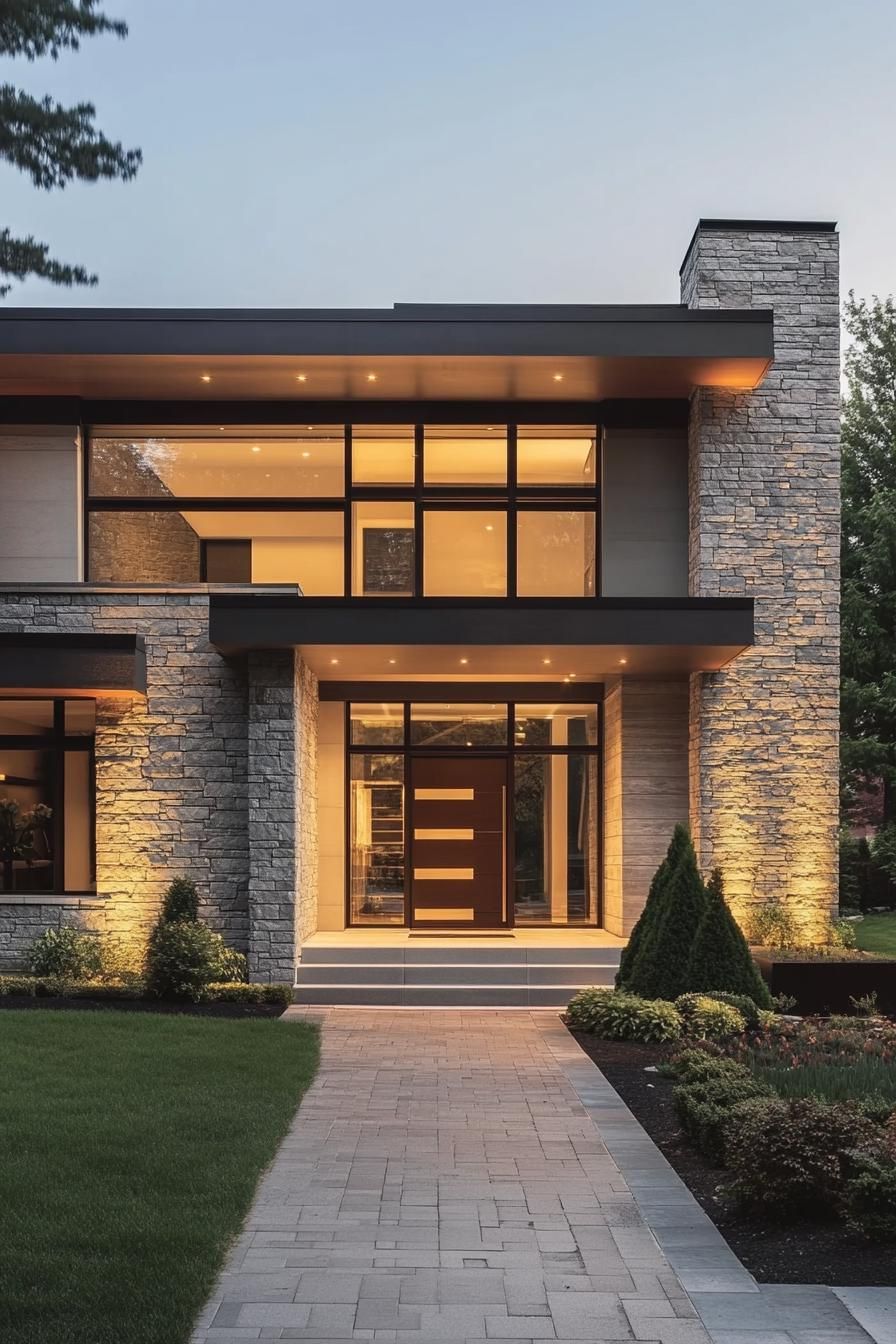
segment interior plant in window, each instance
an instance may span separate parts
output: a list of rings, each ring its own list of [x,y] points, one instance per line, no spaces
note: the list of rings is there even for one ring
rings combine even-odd
[[[2,863],[3,887],[4,891],[13,891],[15,863],[21,860],[30,865],[39,854],[39,846],[43,845],[45,852],[51,852],[46,828],[53,810],[40,802],[24,812],[17,801],[6,797],[0,800],[0,859]]]

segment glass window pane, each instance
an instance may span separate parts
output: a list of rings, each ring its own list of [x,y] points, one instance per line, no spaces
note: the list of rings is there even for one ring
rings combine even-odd
[[[69,700],[65,702],[64,710],[65,714],[65,733],[69,736],[93,736],[95,731],[96,713],[96,701],[86,699],[84,700]]]
[[[85,750],[65,752],[64,761],[64,818],[65,838],[64,861],[65,890],[73,892],[94,890],[96,885],[93,833],[93,797],[94,789],[91,753]]]
[[[372,501],[354,504],[352,508],[353,527],[352,594],[358,596],[413,596],[415,567],[414,506],[409,502],[389,502]]]
[[[540,746],[597,746],[597,705],[577,704],[517,704],[515,708],[514,742],[517,747]]]
[[[48,734],[53,731],[54,717],[54,706],[52,700],[14,700],[0,699],[0,738],[4,735],[28,736]]]
[[[519,485],[594,486],[596,479],[597,443],[596,426],[519,426],[517,441],[517,479]]]
[[[350,758],[351,793],[350,904],[351,924],[402,924],[404,920],[404,764],[401,755],[352,754]]]
[[[404,732],[403,705],[399,703],[391,704],[363,704],[353,703],[350,708],[351,732],[351,744],[356,745],[399,745],[403,742]]]
[[[551,510],[521,510],[517,514],[517,590],[519,596],[593,596],[595,591],[595,537],[596,515],[594,511]]]
[[[597,887],[598,781],[598,754],[562,754],[550,755],[517,755],[514,759],[514,907],[516,924],[595,922]]]
[[[7,892],[48,892],[54,890],[53,813],[55,797],[54,752],[49,746],[45,749],[21,750],[0,748],[0,888]]]
[[[507,590],[507,519],[504,511],[442,510],[428,509],[424,516],[424,594],[429,597],[452,596],[504,597]]]
[[[507,478],[507,439],[505,426],[489,426],[433,427],[427,426],[424,430],[424,479],[426,485],[456,485],[479,486],[504,485]]]
[[[380,485],[413,485],[415,476],[415,434],[413,426],[359,426],[352,426],[352,473],[355,484]]]
[[[505,745],[507,740],[507,706],[503,704],[415,704],[411,706],[411,745],[428,748]]]
[[[245,540],[251,543],[251,583],[296,583],[308,597],[344,594],[344,521],[342,511],[235,512],[189,510],[182,512],[94,512],[89,518],[89,576],[91,581],[159,584],[199,582],[201,570],[201,542],[207,540]]]
[[[288,430],[263,428],[218,431],[162,429],[152,433],[101,434],[92,438],[89,448],[89,493],[100,496],[193,497],[336,497],[344,494],[344,431],[342,426],[309,426]]]

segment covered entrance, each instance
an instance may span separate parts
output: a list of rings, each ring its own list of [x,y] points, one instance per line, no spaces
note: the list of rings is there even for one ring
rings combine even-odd
[[[420,933],[448,930],[496,931],[515,926],[598,926],[600,913],[599,686],[519,688],[528,699],[489,701],[485,696],[511,687],[455,684],[406,686],[416,698],[397,702],[350,701],[346,704],[347,782],[347,926],[406,926]],[[454,698],[431,699],[438,690]]]

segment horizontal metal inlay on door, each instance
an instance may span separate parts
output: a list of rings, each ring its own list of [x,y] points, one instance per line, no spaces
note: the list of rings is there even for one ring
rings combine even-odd
[[[474,877],[474,869],[470,867],[415,868],[413,875],[415,881],[426,880],[432,880],[449,881],[453,880],[472,881]]]
[[[474,828],[414,828],[414,839],[420,841],[434,841],[449,840],[472,841],[475,836]]]
[[[414,922],[431,921],[473,921],[475,911],[471,908],[445,907],[447,908],[436,908],[414,909]]]
[[[475,791],[471,788],[435,788],[415,787],[414,792],[414,800],[449,801],[473,801]]]

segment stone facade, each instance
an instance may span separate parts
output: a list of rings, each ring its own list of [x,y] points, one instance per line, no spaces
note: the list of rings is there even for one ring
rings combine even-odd
[[[691,689],[691,821],[703,868],[721,866],[735,911],[776,898],[786,900],[810,937],[835,904],[838,800],[839,576],[839,332],[838,237],[831,229],[762,229],[699,228],[682,272],[682,300],[692,307],[774,308],[775,362],[759,389],[747,392],[700,389],[692,401],[690,444],[690,583],[693,596],[753,595],[756,606],[756,646],[719,673],[694,676]]]

